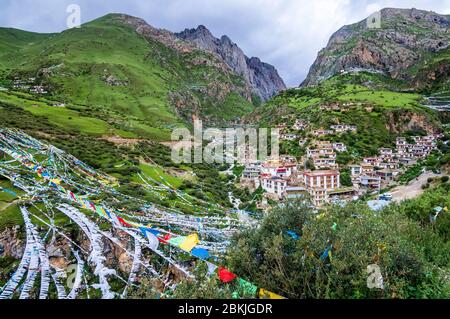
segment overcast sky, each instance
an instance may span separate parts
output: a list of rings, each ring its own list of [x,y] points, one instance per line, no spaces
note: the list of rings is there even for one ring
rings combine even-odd
[[[67,17],[66,9],[69,4],[80,4],[82,22],[86,22],[108,13],[114,12],[126,13],[143,18],[151,25],[176,32],[202,24],[207,26],[215,36],[227,35],[242,48],[247,55],[260,57],[263,61],[273,64],[289,86],[297,86],[305,77],[319,50],[325,46],[332,33],[344,25],[360,21],[370,14],[384,7],[416,8],[430,10],[440,13],[450,14],[450,0],[251,0],[73,0],[0,0],[0,27],[12,27],[39,32],[57,32],[65,29]]]

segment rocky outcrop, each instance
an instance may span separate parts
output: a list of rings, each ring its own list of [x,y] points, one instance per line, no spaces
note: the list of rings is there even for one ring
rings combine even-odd
[[[343,72],[364,70],[370,72],[383,73],[395,79],[410,81],[417,76],[417,66],[425,65],[433,62],[427,60],[431,55],[450,49],[450,17],[432,12],[410,9],[397,9],[387,8],[380,11],[381,23],[380,27],[370,28],[366,20],[350,25],[345,26],[332,35],[326,48],[320,51],[316,60],[312,66],[309,73],[302,86],[310,86],[315,85],[322,80]]]
[[[21,233],[20,226],[16,226],[4,229],[0,234],[0,257],[7,256],[12,257],[16,259],[20,259],[23,254],[25,244],[23,239],[21,239]]]
[[[182,32],[174,34],[179,38],[191,43],[202,49],[213,53],[217,55],[237,74],[243,77],[251,87],[254,93],[260,97],[264,102],[280,91],[286,89],[286,86],[275,68],[271,65],[263,62],[257,57],[248,58],[244,53],[228,36],[224,35],[219,39],[213,36],[205,26],[201,25],[194,29],[187,29]]]

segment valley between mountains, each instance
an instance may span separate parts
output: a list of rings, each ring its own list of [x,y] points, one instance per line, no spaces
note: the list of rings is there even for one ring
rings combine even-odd
[[[331,37],[298,87],[288,88],[274,66],[248,55],[226,35],[217,38],[205,25],[176,32],[156,28],[140,18],[124,14],[110,14],[59,33],[43,34],[9,28],[0,28],[0,299],[253,298],[381,298],[448,298],[450,294],[450,181],[450,16],[422,10],[386,8],[380,11],[381,26],[371,29],[365,20],[340,28]],[[241,163],[176,163],[172,157],[172,131],[177,128],[193,129],[193,120],[202,120],[205,128],[272,128],[280,131],[280,157]],[[367,266],[376,264],[381,270],[382,279],[376,289],[369,288]]]

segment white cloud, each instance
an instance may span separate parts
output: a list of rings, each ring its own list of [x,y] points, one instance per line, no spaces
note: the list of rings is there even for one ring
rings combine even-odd
[[[204,24],[217,36],[226,34],[250,56],[256,56],[276,66],[288,85],[296,86],[304,79],[319,50],[325,46],[331,34],[344,25],[356,22],[365,18],[371,13],[385,7],[417,8],[450,14],[450,0],[277,0],[129,0],[125,1],[119,0],[100,1],[84,0],[0,0],[1,7],[0,16],[0,25],[44,32],[60,31],[64,29],[67,17],[66,8],[68,4],[75,3],[80,4],[82,23],[111,12],[122,12],[141,17],[154,26],[176,31]]]
[[[377,3],[370,3],[372,4],[368,4],[366,8],[366,12],[369,16],[370,15],[381,10],[383,8]]]

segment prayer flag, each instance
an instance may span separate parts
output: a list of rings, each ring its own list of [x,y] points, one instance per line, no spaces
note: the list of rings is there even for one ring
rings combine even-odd
[[[287,231],[287,234],[291,237],[296,240],[297,240],[301,237],[299,235],[292,231]]]
[[[227,283],[233,281],[237,276],[226,269],[220,266],[218,272],[219,278],[222,282]]]
[[[239,286],[246,295],[252,295],[252,296],[256,295],[257,289],[259,288],[253,284],[243,279],[239,278]]]
[[[195,233],[185,237],[185,240],[178,246],[182,249],[188,252],[190,252],[199,242],[198,235]]]
[[[206,261],[208,268],[208,274],[211,275],[214,273],[215,273],[215,272],[217,268],[218,267],[210,262]]]
[[[198,258],[199,258],[203,260],[207,259],[209,256],[209,251],[203,248],[193,248],[191,252],[191,254]]]
[[[279,295],[269,291],[261,288],[259,291],[259,294],[260,298],[278,299],[287,299]]]

